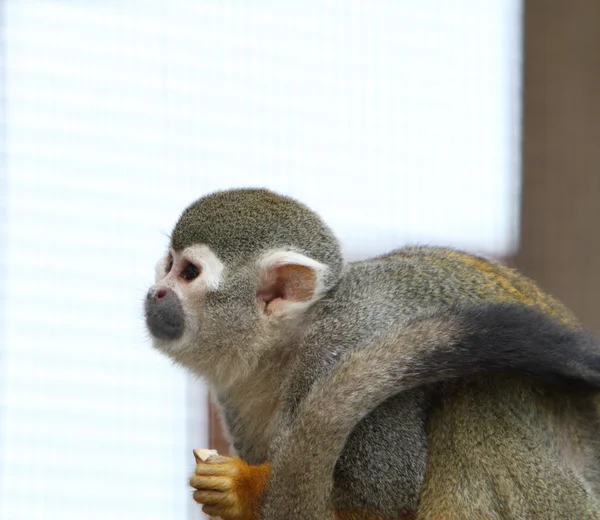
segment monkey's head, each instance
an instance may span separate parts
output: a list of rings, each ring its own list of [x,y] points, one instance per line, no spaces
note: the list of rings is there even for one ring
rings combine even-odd
[[[250,368],[273,343],[283,341],[290,332],[290,325],[302,319],[308,309],[338,282],[344,262],[339,243],[332,232],[316,214],[299,202],[263,189],[236,189],[211,194],[196,201],[183,212],[172,233],[169,250],[156,266],[156,282],[148,292],[145,304],[146,322],[156,348],[198,373],[222,381],[233,378],[241,369]]]

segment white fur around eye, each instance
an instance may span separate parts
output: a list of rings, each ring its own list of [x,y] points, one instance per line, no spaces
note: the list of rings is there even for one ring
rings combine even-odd
[[[222,274],[224,269],[224,265],[213,251],[207,245],[195,245],[184,249],[183,256],[196,265],[200,266],[202,270],[200,277],[207,289],[214,291],[218,289],[221,281]]]

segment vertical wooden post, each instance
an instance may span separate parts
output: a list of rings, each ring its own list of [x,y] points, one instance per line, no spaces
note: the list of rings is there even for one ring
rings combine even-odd
[[[229,443],[225,437],[219,414],[218,409],[209,395],[208,401],[209,417],[209,449],[215,449],[222,455],[227,455],[231,453],[231,448]]]
[[[569,306],[584,323],[600,331],[600,2],[596,0],[525,0],[524,75],[523,182],[520,250],[515,259],[516,266]]]

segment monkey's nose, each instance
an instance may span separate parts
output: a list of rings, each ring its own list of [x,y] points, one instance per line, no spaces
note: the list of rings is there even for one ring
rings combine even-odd
[[[184,315],[181,303],[176,293],[168,287],[164,286],[158,286],[150,289],[148,292],[145,304],[145,314],[147,327],[152,335],[156,338],[164,340],[175,340],[181,337],[184,331],[185,325]]]
[[[148,291],[147,296],[147,300],[156,300],[163,299],[168,294],[169,290],[167,287],[161,286],[163,287],[158,287],[152,288]]]

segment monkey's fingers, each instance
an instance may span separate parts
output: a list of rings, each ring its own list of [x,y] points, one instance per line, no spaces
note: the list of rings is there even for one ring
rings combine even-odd
[[[230,491],[234,488],[234,484],[233,479],[229,477],[213,476],[204,476],[194,475],[189,479],[190,486],[198,490]]]
[[[217,506],[223,509],[228,509],[236,504],[236,498],[232,493],[208,490],[198,490],[193,493],[193,498],[198,504]]]
[[[196,465],[195,472],[196,475],[211,476],[219,476],[235,478],[240,476],[242,465],[233,458],[229,458],[232,459],[222,462],[201,462]]]
[[[220,520],[223,518],[219,516],[220,514],[220,508],[217,506],[208,505],[204,505],[202,508],[203,513],[211,518],[211,520]]]
[[[236,495],[232,492],[225,492],[206,490],[201,490],[193,492],[193,499],[198,503],[202,505],[202,509],[204,513],[212,517],[218,517],[224,520],[253,520],[254,516],[251,512],[243,509],[239,503]]]

